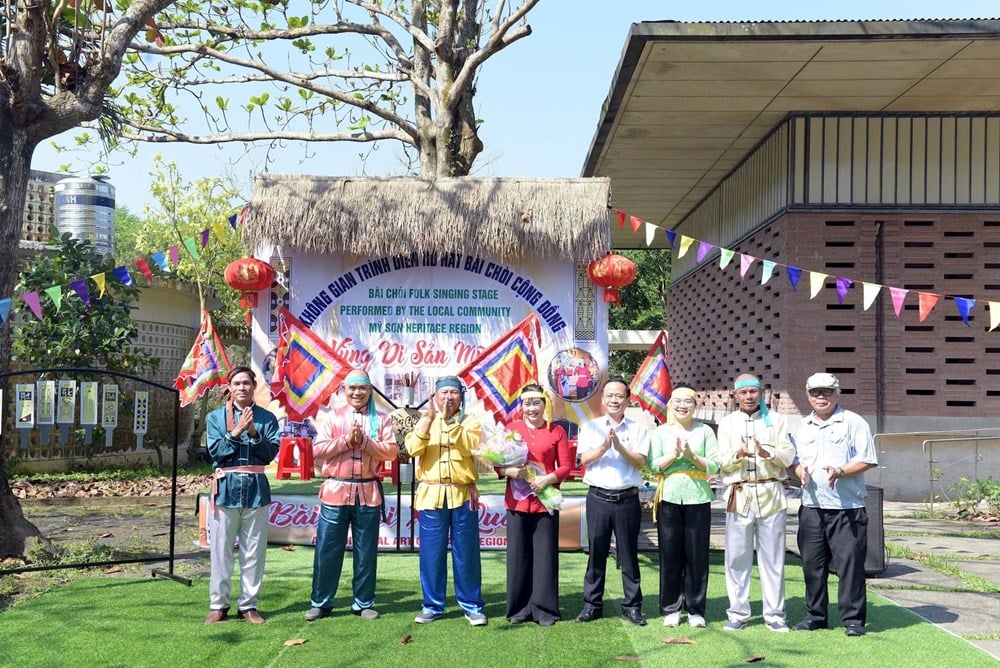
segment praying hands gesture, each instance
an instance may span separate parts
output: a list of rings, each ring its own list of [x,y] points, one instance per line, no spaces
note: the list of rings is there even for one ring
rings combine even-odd
[[[257,438],[257,433],[253,421],[253,411],[251,406],[244,407],[239,416],[239,420],[230,434],[234,438],[238,438],[242,433],[247,432],[251,438]]]
[[[352,446],[358,447],[362,447],[364,443],[364,433],[361,425],[359,422],[355,421],[352,426],[349,438],[349,441]]]

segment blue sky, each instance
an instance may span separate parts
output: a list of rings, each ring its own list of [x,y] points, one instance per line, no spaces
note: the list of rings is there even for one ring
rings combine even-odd
[[[480,73],[477,96],[478,116],[484,120],[481,135],[486,147],[476,164],[476,176],[573,177],[579,175],[632,23],[661,20],[698,21],[977,18],[1000,17],[1000,1],[869,1],[839,0],[810,3],[766,0],[750,3],[741,0],[686,2],[642,0],[544,0],[528,15],[533,34],[490,59]],[[143,147],[139,157],[111,166],[111,180],[117,191],[117,202],[139,213],[150,202],[148,169],[157,151],[177,163],[185,181],[229,171],[242,179],[248,196],[252,174],[261,168],[253,153],[243,157],[243,147],[235,144],[222,147],[150,145]],[[268,168],[277,173],[310,173],[339,176],[399,174],[396,143],[387,143],[363,166],[357,145],[320,145],[313,149],[314,157],[302,163],[302,148],[286,148]],[[34,168],[53,171],[71,158],[56,154],[46,143],[35,152]],[[63,144],[72,143],[69,133],[56,139]]]

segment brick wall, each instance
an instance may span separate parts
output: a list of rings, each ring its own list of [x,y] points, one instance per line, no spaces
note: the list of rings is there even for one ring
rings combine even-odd
[[[778,266],[768,284],[761,286],[762,264],[757,260],[741,281],[739,254],[724,271],[719,269],[717,254],[706,259],[701,269],[672,286],[669,298],[671,369],[675,382],[686,380],[703,392],[702,408],[711,414],[733,409],[728,389],[734,376],[743,372],[757,373],[771,391],[771,405],[786,414],[808,412],[803,389],[807,375],[822,369],[841,378],[844,405],[865,415],[875,415],[879,395],[886,417],[994,418],[1000,411],[1000,331],[986,332],[988,317],[983,301],[1000,299],[1000,218],[982,214],[934,212],[921,215],[789,212],[737,245],[735,251],[804,269],[797,291],[792,290],[784,267]],[[881,233],[882,283],[911,290],[898,320],[886,288],[868,311],[863,310],[861,283],[854,284],[841,305],[834,288],[837,276],[876,283]],[[918,290],[979,299],[967,328],[962,322],[953,300],[942,298],[923,323],[918,322],[916,294]],[[810,301],[809,270],[828,274],[823,291]],[[882,331],[881,372],[877,354],[876,333]]]

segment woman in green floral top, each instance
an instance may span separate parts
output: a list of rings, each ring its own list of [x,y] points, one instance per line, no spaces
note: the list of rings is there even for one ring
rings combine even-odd
[[[652,435],[650,451],[650,465],[659,475],[660,480],[654,503],[654,519],[657,526],[660,562],[660,608],[664,616],[664,626],[678,627],[682,609],[687,612],[689,624],[693,627],[704,627],[709,563],[710,504],[715,496],[706,478],[719,470],[717,437],[707,424],[693,420],[698,394],[689,386],[681,384],[674,388],[669,402],[667,423],[657,428]]]

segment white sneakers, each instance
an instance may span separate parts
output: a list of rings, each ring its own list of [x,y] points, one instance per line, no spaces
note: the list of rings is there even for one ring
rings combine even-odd
[[[663,622],[663,626],[668,627],[677,627],[680,623],[680,612],[675,612],[664,615]],[[688,615],[688,622],[691,627],[696,628],[703,628],[707,625],[704,617],[697,615]]]

